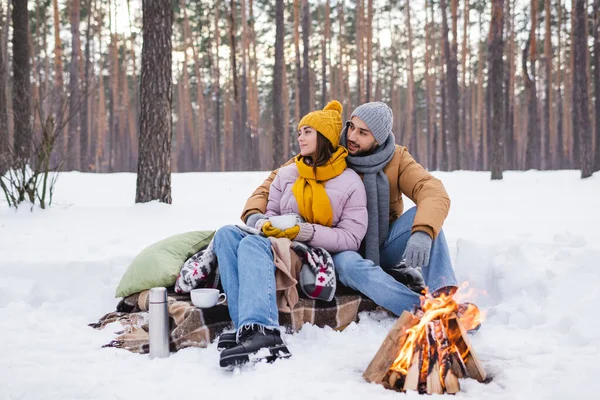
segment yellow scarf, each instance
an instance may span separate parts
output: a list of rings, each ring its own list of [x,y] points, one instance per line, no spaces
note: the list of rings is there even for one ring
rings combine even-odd
[[[299,172],[299,176],[293,186],[292,191],[298,204],[299,210],[299,214],[308,222],[331,227],[333,220],[333,212],[329,198],[325,190],[325,182],[342,174],[346,167],[346,159],[348,152],[344,147],[339,146],[325,165],[316,167],[316,176],[312,166],[306,165],[299,154],[295,159],[295,163]]]

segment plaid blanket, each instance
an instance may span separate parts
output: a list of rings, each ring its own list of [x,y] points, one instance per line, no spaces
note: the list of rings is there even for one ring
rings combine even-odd
[[[170,319],[170,347],[172,352],[189,347],[206,347],[224,330],[233,328],[226,305],[218,306],[207,309],[197,309],[191,302],[189,294],[176,294],[171,287],[169,291],[168,308]],[[343,329],[352,322],[358,321],[358,314],[363,311],[383,310],[371,300],[339,284],[335,297],[329,302],[302,297],[290,313],[279,312],[279,323],[290,333],[297,332],[306,322],[322,327],[329,326],[335,329]],[[144,354],[149,353],[148,316],[148,290],[121,299],[115,311],[107,314],[98,321],[88,325],[96,329],[101,329],[114,322],[119,322],[122,327],[117,337],[102,347],[122,348],[132,352]]]

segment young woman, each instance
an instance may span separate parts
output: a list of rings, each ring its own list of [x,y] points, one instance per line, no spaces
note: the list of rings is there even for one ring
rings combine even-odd
[[[348,250],[358,251],[367,229],[367,200],[364,186],[358,174],[346,167],[347,150],[339,144],[342,125],[341,115],[342,105],[337,101],[332,101],[322,110],[312,112],[303,117],[298,126],[298,142],[301,150],[292,164],[280,168],[272,184],[265,214],[254,214],[248,218],[247,225],[261,230],[263,235],[251,235],[234,226],[225,226],[217,231],[214,240],[214,248],[217,256],[222,284],[228,300],[229,312],[237,333],[225,333],[220,336],[218,348],[223,350],[220,357],[220,367],[228,367],[249,361],[250,357],[261,349],[268,349],[267,359],[273,360],[279,357],[289,357],[290,353],[281,337],[276,300],[275,273],[274,257],[270,241],[265,236],[285,237],[323,248],[332,253]],[[297,214],[305,221],[283,231],[276,228],[269,222],[269,217],[287,214]]]

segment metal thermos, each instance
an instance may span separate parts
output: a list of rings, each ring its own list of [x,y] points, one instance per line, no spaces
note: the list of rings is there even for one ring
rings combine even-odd
[[[170,353],[169,344],[169,322],[167,296],[167,291],[165,287],[156,287],[149,290],[149,352],[150,358],[164,358],[168,357]]]

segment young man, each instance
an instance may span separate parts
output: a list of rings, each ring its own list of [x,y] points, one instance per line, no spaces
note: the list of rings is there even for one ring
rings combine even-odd
[[[416,162],[405,147],[396,144],[392,129],[392,110],[382,102],[370,102],[362,105],[355,109],[342,132],[340,144],[348,148],[347,165],[362,175],[367,195],[368,229],[360,252],[346,251],[332,255],[340,282],[361,292],[381,306],[399,315],[405,310],[412,310],[420,301],[420,295],[390,275],[399,273],[405,278],[421,278],[419,270],[429,290],[434,296],[440,293],[453,294],[456,290],[457,284],[442,226],[450,208],[450,200],[442,183]],[[275,170],[247,200],[241,219],[251,227],[264,216],[270,186],[278,170]],[[402,193],[417,205],[403,214]]]

